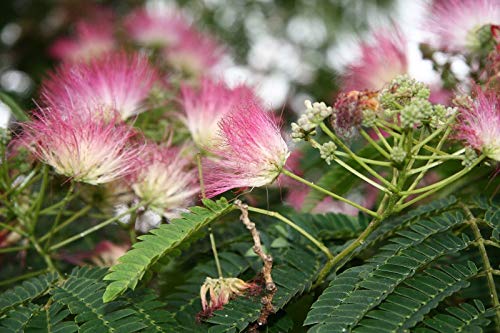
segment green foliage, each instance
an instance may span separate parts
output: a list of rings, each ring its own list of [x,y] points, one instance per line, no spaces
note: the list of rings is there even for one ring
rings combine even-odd
[[[55,273],[49,273],[26,281],[21,284],[22,285],[17,286],[11,290],[7,291],[0,295],[0,314],[11,308],[29,301],[33,300],[47,292],[48,290],[54,283],[58,279],[58,275]]]
[[[464,303],[458,306],[446,308],[446,314],[438,314],[423,321],[422,326],[428,326],[426,327],[420,327],[415,330],[416,333],[455,332],[482,332],[482,327],[486,327],[491,322],[488,318],[494,314],[491,308],[487,310],[482,302],[475,299],[473,304]]]
[[[141,241],[135,244],[132,249],[119,259],[120,263],[112,267],[109,274],[104,279],[112,282],[107,287],[106,291],[103,298],[105,302],[112,301],[122,294],[128,289],[134,289],[147,271],[151,266],[168,253],[181,244],[186,244],[187,239],[202,228],[215,220],[219,217],[228,212],[231,208],[226,199],[223,198],[215,202],[207,199],[203,200],[206,207],[194,207],[190,208],[190,213],[183,214],[181,218],[175,219],[169,224],[165,224],[156,229],[152,230],[150,234],[139,237]]]
[[[320,268],[318,260],[312,253],[299,249],[288,249],[279,257],[282,261],[273,267],[273,279],[278,289],[273,299],[273,304],[276,311],[284,307],[295,296],[302,293],[310,288]],[[228,332],[241,332],[251,323],[257,320],[259,316],[261,307],[260,298],[249,298],[239,297],[225,306],[223,310],[216,311],[213,316],[206,321],[217,325],[209,328],[209,333]]]
[[[67,305],[70,312],[75,315],[75,321],[80,325],[79,332],[92,332],[97,330],[106,331],[122,331],[135,332],[147,327],[135,316],[135,311],[129,308],[123,308],[119,302],[115,302],[104,304],[102,300],[102,293],[106,286],[102,279],[106,270],[82,268],[84,269],[75,269],[68,279],[60,286],[55,288],[53,294],[54,301]]]
[[[278,288],[273,300],[274,311],[262,332],[288,332],[303,325],[311,332],[424,332],[487,331],[495,314],[484,278],[484,264],[478,249],[478,241],[470,230],[469,217],[455,197],[438,201],[385,221],[350,262],[357,263],[333,275],[328,287],[315,297],[314,283],[325,262],[324,255],[293,229],[280,225],[267,217],[249,216],[257,225],[265,248],[274,258],[272,276]],[[206,278],[218,276],[214,261],[201,251],[188,251],[178,256],[168,256],[168,263],[154,258],[158,265],[161,296],[141,286],[105,303],[103,297],[110,284],[106,279],[107,269],[85,267],[75,269],[64,279],[53,273],[33,278],[6,292],[1,300],[3,315],[0,319],[0,331],[11,332],[208,332],[243,332],[259,318],[262,309],[261,296],[244,295],[235,298],[207,318],[197,321],[201,309],[200,288]],[[292,220],[337,253],[366,228],[368,221],[363,217],[353,217],[340,214],[285,214]],[[187,214],[141,241],[168,254],[202,226],[208,224],[231,210],[226,200],[204,202],[209,208],[195,207]],[[224,276],[241,278],[248,281],[257,276],[262,266],[260,259],[252,255],[250,235],[238,235],[237,230],[242,231],[240,223],[228,223],[223,226],[233,238],[220,245],[219,259]],[[494,243],[494,230],[498,223],[498,205],[474,199],[471,206],[475,217],[480,222],[485,238]],[[305,322],[297,318],[292,309],[303,298],[309,298]],[[208,239],[199,239],[196,248],[208,245]],[[152,254],[140,247],[129,252]],[[490,254],[491,265],[498,268],[499,262]],[[171,228],[180,220],[186,228]],[[282,238],[282,245],[276,246],[276,238]],[[164,240],[161,247],[156,240]]]
[[[56,302],[56,303],[51,304],[49,308],[43,308],[39,310],[37,314],[33,316],[25,330],[26,333],[32,333],[43,332],[45,331],[49,333],[70,333],[78,331],[78,327],[76,323],[72,321],[68,320],[64,320],[71,312],[60,303]]]
[[[389,222],[373,239],[383,239],[385,235],[393,235],[386,244],[380,247],[375,255],[367,259],[365,264],[348,269],[336,276],[311,308],[304,325],[313,325],[308,332],[339,332],[343,331],[364,332],[401,332],[419,326],[424,331],[432,331],[427,326],[433,329],[446,326],[442,321],[457,327],[472,327],[489,324],[489,320],[483,319],[492,312],[479,306],[480,300],[474,300],[476,308],[466,304],[457,308],[470,314],[460,322],[449,315],[436,314],[432,317],[426,317],[429,312],[440,307],[443,302],[470,286],[480,272],[477,267],[484,266],[481,261],[474,262],[470,261],[465,264],[453,264],[448,262],[458,254],[464,253],[466,258],[479,258],[467,254],[476,243],[472,242],[466,233],[457,234],[453,231],[467,226],[468,220],[455,204],[455,198],[436,202]],[[393,222],[398,221],[406,227],[401,228]],[[456,331],[445,328],[445,332]]]

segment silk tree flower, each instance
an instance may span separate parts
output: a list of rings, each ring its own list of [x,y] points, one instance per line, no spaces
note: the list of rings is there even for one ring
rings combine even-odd
[[[475,97],[470,106],[461,106],[459,109],[458,123],[456,127],[456,138],[462,140],[473,148],[480,151],[486,156],[496,161],[500,161],[500,98],[493,92],[485,92],[476,86],[475,91]]]
[[[204,149],[217,144],[218,121],[227,114],[242,100],[247,100],[253,96],[253,93],[249,87],[245,86],[239,86],[233,89],[228,88],[224,82],[217,82],[208,78],[204,78],[201,82],[199,89],[188,84],[182,84],[181,89],[182,103],[185,115],[184,121],[191,134],[194,141],[198,146]]]
[[[147,47],[157,47],[161,48],[176,45],[181,39],[182,34],[189,29],[189,25],[185,17],[182,16],[180,12],[173,10],[158,10],[156,11],[140,8],[129,14],[125,19],[124,26],[129,36],[139,45]]]
[[[133,172],[137,163],[137,158],[140,148],[132,139],[136,134],[133,129],[123,124],[97,118],[92,120],[88,118],[75,116],[71,117],[65,116],[50,109],[39,110],[35,119],[22,125],[24,132],[20,139],[23,144],[41,161],[53,167],[56,173],[69,177],[75,181],[87,183],[94,185],[106,183],[116,180]]]
[[[165,48],[164,52],[165,58],[169,65],[175,69],[190,76],[199,77],[215,66],[220,61],[222,54],[222,49],[213,38],[198,31],[192,27],[183,33],[179,42],[171,47]]]
[[[169,147],[161,147],[151,144],[146,147],[139,163],[140,165],[132,181],[132,188],[137,196],[142,200],[147,202],[148,207],[169,218],[177,217],[178,213],[192,203],[195,196],[199,191],[197,170],[191,167],[189,160],[181,156],[181,150]]]
[[[74,62],[85,61],[92,59],[111,51],[116,48],[116,41],[114,37],[113,25],[103,17],[102,19],[90,21],[81,21],[76,24],[74,37],[68,38],[61,38],[55,41],[48,52],[55,58],[59,60]]]
[[[437,47],[451,51],[461,52],[475,50],[480,44],[479,31],[484,25],[500,24],[500,6],[497,0],[440,0],[434,2],[431,9],[432,13],[427,24],[428,29],[436,35],[437,41]]]
[[[104,116],[108,118],[113,117],[114,112],[118,113],[123,120],[144,111],[143,104],[158,79],[157,71],[150,65],[146,56],[137,53],[129,55],[124,52],[118,52],[109,54],[85,63],[69,64],[64,64],[57,70],[49,75],[48,79],[44,81],[41,92],[43,100],[47,105],[65,113],[72,113],[76,110],[104,111]],[[97,116],[96,112],[92,116]]]
[[[203,172],[207,196],[211,197],[234,188],[249,187],[259,187],[272,183],[280,174],[290,153],[285,142],[281,136],[279,128],[271,114],[263,110],[261,106],[255,101],[249,101],[248,103],[241,105],[234,111],[223,117],[219,123],[220,128],[219,135],[220,144],[209,151],[217,157],[204,159]]]
[[[391,32],[385,31],[374,34],[373,41],[361,43],[361,58],[349,66],[343,78],[344,91],[361,90],[367,89],[370,90],[376,90],[380,89],[387,83],[399,75],[406,74],[408,70],[407,52],[405,44],[406,42],[400,31]]]

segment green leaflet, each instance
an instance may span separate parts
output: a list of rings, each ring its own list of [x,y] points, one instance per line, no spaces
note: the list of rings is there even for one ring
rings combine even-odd
[[[421,220],[398,232],[398,236],[390,239],[390,243],[382,247],[376,255],[369,259],[367,264],[350,269],[337,276],[312,307],[304,324],[313,326],[309,332],[332,332],[352,329],[365,323],[361,331],[365,331],[367,318],[374,315],[373,311],[387,302],[403,307],[411,305],[410,299],[421,292],[407,287],[413,286],[411,281],[417,280],[416,272],[426,266],[445,255],[458,252],[466,248],[470,242],[467,238],[454,236],[449,230],[465,221],[463,215],[458,213],[454,214],[446,213],[440,216],[426,220]],[[411,318],[405,317],[390,325],[386,323],[380,322],[381,326],[392,327],[396,325],[411,327],[420,319],[421,314],[416,307]],[[451,293],[468,285],[467,279],[472,275],[460,276],[456,281],[459,287],[452,283],[447,290]],[[437,283],[432,276],[425,275],[417,281],[425,280],[432,284]],[[425,295],[432,299],[439,299],[432,289]],[[451,267],[445,274],[451,275],[455,274],[455,270]],[[451,294],[443,291],[443,295],[447,296]],[[470,269],[471,274],[475,274],[474,270]],[[373,323],[371,318],[367,323]],[[441,272],[436,275],[441,276]]]
[[[224,197],[215,202],[207,199],[203,200],[205,207],[194,207],[190,208],[190,213],[183,214],[181,218],[175,219],[169,224],[163,224],[158,228],[152,230],[149,234],[138,237],[141,241],[133,245],[133,248],[119,259],[119,263],[112,267],[104,279],[112,282],[107,287],[103,297],[104,302],[108,302],[114,300],[128,289],[134,289],[142,278],[148,269],[162,257],[181,244],[185,245],[188,238],[203,227],[230,211],[232,207]]]
[[[0,295],[0,314],[15,306],[31,301],[46,293],[53,284],[57,281],[58,277],[57,273],[49,273],[28,280],[17,286],[7,291]]]

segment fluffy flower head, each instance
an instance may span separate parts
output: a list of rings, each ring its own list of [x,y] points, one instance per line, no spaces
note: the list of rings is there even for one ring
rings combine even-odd
[[[215,66],[219,61],[222,55],[221,48],[214,39],[207,35],[205,35],[191,27],[189,30],[184,31],[179,42],[171,47],[164,50],[165,57],[168,63],[174,68],[182,72],[195,77],[199,76]]]
[[[157,10],[155,11],[142,8],[130,13],[125,20],[124,25],[129,35],[139,44],[143,46],[154,47],[165,47],[175,45],[181,40],[181,36],[189,27],[187,21],[180,13],[173,10]]]
[[[475,89],[476,96],[469,108],[464,106],[459,109],[459,122],[457,128],[456,137],[464,141],[474,148],[481,151],[488,157],[496,161],[500,161],[500,99],[493,92],[483,92],[480,88]]]
[[[23,125],[25,131],[20,140],[32,151],[37,158],[53,167],[57,173],[71,178],[76,181],[83,182],[95,185],[110,182],[133,172],[139,149],[130,139],[136,134],[132,129],[124,125],[113,122],[106,122],[101,119],[92,120],[80,117],[64,117],[59,113],[49,109],[40,112],[37,119]]]
[[[346,75],[344,77],[344,91],[359,90],[367,89],[372,90],[380,89],[397,76],[407,73],[408,69],[407,54],[405,46],[405,40],[399,31],[394,32],[380,32],[375,34],[373,42],[363,42],[361,45],[361,57],[359,61],[353,63],[348,67]]]
[[[270,113],[265,112],[260,105],[253,100],[244,105],[240,106],[234,111],[222,118],[219,123],[220,129],[219,133],[220,139],[219,146],[210,151],[219,158],[205,160],[204,168],[204,178],[207,192],[207,196],[211,197],[231,189],[241,187],[258,187],[272,183],[279,175],[282,170],[289,155],[289,151],[285,142],[282,137],[278,126]]]
[[[236,106],[239,101],[248,99],[253,94],[250,88],[244,86],[240,86],[230,90],[223,82],[217,82],[205,77],[201,83],[199,90],[190,85],[185,84],[181,87],[182,101],[185,114],[185,122],[190,132],[193,139],[197,145],[204,148],[212,146],[217,143],[216,139],[218,130],[218,123],[220,119],[231,111]]]
[[[42,96],[46,104],[65,113],[72,113],[79,110],[95,111],[99,110],[104,111],[104,116],[111,117],[115,111],[120,115],[122,119],[126,119],[143,111],[143,102],[148,96],[153,86],[158,79],[157,72],[152,67],[145,56],[138,54],[128,55],[123,52],[109,54],[85,63],[64,64],[43,83]]]
[[[76,24],[75,31],[75,35],[71,38],[62,38],[55,41],[49,51],[54,58],[61,60],[73,62],[84,61],[95,58],[105,53],[112,51],[116,46],[116,42],[113,35],[113,25],[103,19],[96,21],[81,21]]]
[[[477,48],[479,40],[477,34],[482,26],[493,24],[500,24],[500,5],[498,0],[440,0],[433,3],[432,10],[432,15],[427,25],[437,38],[438,47],[448,50],[455,51],[466,51]]]
[[[189,161],[181,156],[178,149],[149,145],[144,151],[143,157],[136,175],[133,181],[132,187],[137,196],[144,200],[148,201],[148,206],[164,215],[167,212],[171,213],[184,208],[191,204],[195,195],[199,191],[197,171],[189,166]]]

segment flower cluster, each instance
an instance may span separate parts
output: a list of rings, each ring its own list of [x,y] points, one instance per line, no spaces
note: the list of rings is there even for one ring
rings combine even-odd
[[[122,119],[126,119],[145,110],[143,103],[150,93],[152,88],[160,80],[157,72],[150,64],[148,60],[144,55],[138,54],[129,55],[123,52],[116,52],[92,59],[87,62],[64,64],[57,70],[49,75],[42,85],[42,98],[45,103],[63,113],[69,114],[77,112],[93,118],[102,116],[107,119],[112,118],[117,113]]]
[[[323,102],[317,102],[313,103],[307,99],[304,103],[306,108],[306,110],[300,117],[297,122],[291,124],[292,132],[291,136],[295,141],[299,141],[305,138],[309,135],[315,135],[314,131],[319,124],[328,117],[332,114],[332,108],[328,106]]]
[[[181,150],[167,147],[159,147],[155,145],[150,145],[145,148],[140,160],[140,166],[133,177],[132,188],[138,197],[147,203],[149,207],[158,212],[165,215],[169,218],[176,217],[179,209],[183,209],[192,203],[194,195],[199,192],[197,172],[190,165],[190,161],[182,156]]]
[[[461,105],[459,109],[458,122],[456,129],[456,138],[462,140],[468,145],[477,150],[482,152],[486,156],[496,161],[500,161],[500,98],[493,92],[483,91],[479,88],[476,88],[474,98],[472,104],[468,106]]]
[[[261,105],[253,99],[238,106],[236,110],[222,118],[220,122],[219,145],[208,151],[215,156],[206,158],[204,165],[204,178],[208,198],[234,188],[249,187],[259,187],[272,183],[280,174],[290,153],[286,144],[275,121],[268,112],[264,111]]]

